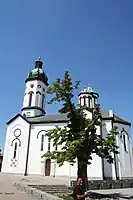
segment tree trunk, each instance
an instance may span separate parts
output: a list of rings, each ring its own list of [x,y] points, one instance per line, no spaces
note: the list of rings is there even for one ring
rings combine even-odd
[[[78,159],[78,167],[77,176],[78,178],[82,178],[84,187],[85,191],[86,190],[88,189],[88,185],[87,172],[87,162],[84,161],[79,158]]]
[[[87,172],[88,156],[88,135],[86,132],[85,139],[83,144],[83,148],[81,148],[77,158],[78,162],[78,170],[77,175],[79,179],[81,177],[83,180],[84,185],[84,189],[87,190],[88,188],[88,183]]]

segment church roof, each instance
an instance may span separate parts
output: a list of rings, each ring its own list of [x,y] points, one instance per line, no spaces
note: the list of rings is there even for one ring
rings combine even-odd
[[[107,120],[111,119],[114,121],[112,122],[119,123],[120,123],[131,126],[131,123],[128,121],[122,118],[117,116],[114,114],[113,115],[113,111],[109,110],[107,111],[103,111],[102,114],[102,118],[103,120]]]
[[[68,118],[67,120],[67,114],[62,114],[48,115],[44,115],[33,117],[29,117],[27,118],[23,116],[20,114],[18,114],[7,122],[7,126],[9,124],[19,116],[23,118],[23,119],[29,123],[33,124],[50,123],[63,123],[67,122]],[[113,114],[113,112],[109,110],[110,111],[104,111],[100,114],[102,114],[102,119],[105,120],[112,120],[112,122],[117,123],[125,124],[126,125],[131,126],[131,123],[130,122],[123,119]]]
[[[40,80],[43,81],[48,87],[48,78],[44,71],[43,72],[42,64],[43,66],[43,62],[39,59],[39,60],[35,62],[35,66],[30,72],[25,82],[29,81],[30,80]]]
[[[129,123],[131,126],[131,123],[122,118],[118,117],[119,116],[114,115],[114,119],[117,123],[118,120],[118,122]]]
[[[32,123],[50,123],[56,122],[60,123],[58,122],[62,123],[60,122],[66,122],[67,120],[67,114],[57,114],[53,115],[49,115],[34,117],[29,117],[28,120],[29,121]]]
[[[30,118],[27,119],[32,123],[48,123],[59,122],[57,123],[62,122],[67,122],[67,114],[57,114],[55,115],[48,115],[36,117]],[[113,122],[120,123],[127,125],[129,125],[130,127],[131,123],[113,114],[112,115],[111,117],[110,112],[111,111],[104,111],[103,113],[102,111],[102,116],[103,120],[107,119],[109,120],[113,120]]]

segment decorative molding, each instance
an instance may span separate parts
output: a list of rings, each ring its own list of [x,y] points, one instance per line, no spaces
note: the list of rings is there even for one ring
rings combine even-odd
[[[78,97],[81,99],[88,98],[88,96],[85,95],[83,96]]]
[[[127,131],[126,132],[124,128],[123,127],[121,133],[124,132],[127,134],[128,134]]]
[[[22,111],[25,110],[29,110],[34,109],[42,111],[43,114],[45,114],[45,111],[41,108],[37,106],[32,106],[30,107],[29,105],[28,107],[24,107],[20,110]]]
[[[85,94],[89,95],[88,94],[92,95],[96,95],[97,97],[98,98],[99,98],[99,94],[95,92],[81,92],[77,95],[79,96],[83,94],[85,95]]]
[[[10,167],[17,167],[17,160],[15,159],[16,160],[12,159],[11,162]]]
[[[42,81],[47,87],[49,85],[47,81],[43,79],[45,78],[41,77],[35,76],[37,77],[30,77],[25,80],[25,84],[26,83],[29,81],[35,80],[39,80]]]
[[[35,94],[33,93],[35,92],[31,91],[27,94]]]
[[[124,128],[122,128],[120,135],[121,140],[122,138],[123,133],[125,133],[128,137],[129,140],[129,135],[127,131],[126,132]]]
[[[113,118],[115,117],[102,117],[102,120],[106,120],[104,121],[109,120],[110,120],[114,123],[116,123],[126,125],[130,127],[131,125],[131,123],[129,122],[124,121],[126,122],[123,121],[120,121]]]
[[[49,121],[33,121],[29,123],[34,124],[43,124],[41,125],[46,124],[52,124],[57,123],[55,124],[67,123],[69,121],[65,119],[63,120],[55,121],[57,120]]]
[[[38,138],[40,133],[44,131],[45,133],[46,131],[47,130],[43,130],[39,131],[37,135],[37,140]]]
[[[19,141],[19,146],[21,146],[21,142],[19,138],[14,138],[11,143],[11,146],[13,146],[14,141],[17,140]]]
[[[17,139],[21,134],[21,131],[18,127],[15,131],[14,129],[14,135]]]
[[[36,94],[38,94],[42,95],[43,94],[39,91],[37,91]]]

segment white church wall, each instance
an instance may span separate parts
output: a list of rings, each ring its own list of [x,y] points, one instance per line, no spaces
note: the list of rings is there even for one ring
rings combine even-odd
[[[56,164],[56,171],[55,176],[63,176],[68,177],[69,175],[70,166],[68,162],[64,162],[64,165],[60,167],[58,166],[60,165]]]
[[[102,162],[101,158],[94,154],[92,156],[92,161],[91,165],[88,165],[87,169],[88,179],[93,180],[101,180],[103,176],[102,171]],[[65,162],[63,166],[59,167],[57,163],[56,166],[56,176],[67,176],[71,179],[75,179],[77,176],[77,162],[72,166],[69,165],[69,163]],[[97,134],[100,134],[100,128],[101,127],[97,126]],[[87,114],[90,114],[90,112],[87,112]]]
[[[48,138],[49,137],[45,136],[43,144],[43,151],[41,151],[41,139],[42,135],[45,135],[45,130],[53,129],[57,124],[46,124],[42,125],[38,124],[39,125],[33,125],[31,131],[31,140],[29,156],[28,171],[29,174],[41,174],[45,175],[45,158],[41,158],[42,155],[48,151]],[[73,167],[69,167],[69,165],[66,161],[63,166],[59,167],[60,166],[53,161],[52,160],[51,167],[51,176],[67,176],[76,177],[77,175],[77,165],[76,163]],[[103,174],[102,173],[102,162],[101,158],[93,154],[93,157],[92,164],[88,166],[87,170],[88,172],[88,178],[91,179],[102,179]],[[104,176],[107,178],[113,177],[114,180],[116,178],[115,165],[113,164],[109,164],[105,159],[104,162]],[[104,137],[106,137],[107,133],[111,130],[112,126],[112,125],[111,121],[107,121],[106,119],[105,124],[102,128],[102,132]],[[52,144],[52,140],[50,143],[50,151],[56,150],[55,149]],[[100,127],[98,127],[97,134],[101,133],[100,132]],[[128,163],[127,166],[129,166],[129,160],[124,162]],[[57,150],[61,150],[61,146],[57,148],[59,149]],[[40,135],[39,133],[38,138],[37,140],[37,135],[40,131]],[[34,150],[36,152],[33,154]],[[116,125],[119,126],[119,124]],[[119,159],[122,160],[122,158]],[[62,126],[64,125],[63,123]],[[122,152],[122,147],[121,150]],[[119,154],[122,155],[124,154]],[[131,158],[130,161],[131,163]]]
[[[100,157],[95,154],[93,154],[92,157],[91,165],[88,165],[87,170],[88,180],[102,180],[103,176],[102,169],[102,161]]]
[[[108,163],[106,159],[103,159],[103,166],[104,164],[103,168],[104,172],[104,177],[107,179],[116,179],[115,165],[113,164]],[[106,138],[107,135],[112,128],[112,121],[110,120],[105,120],[103,121],[102,130],[102,134],[103,138]],[[113,153],[112,156],[114,157]]]
[[[43,151],[41,151],[41,139],[42,135],[45,135],[45,131],[48,130],[52,129],[57,125],[59,125],[59,124],[35,124],[37,125],[32,125],[31,130],[31,135],[29,155],[28,170],[28,174],[40,174],[45,175],[45,164],[46,158],[42,158],[42,155],[48,151],[48,138],[46,135],[44,138],[43,147]],[[70,166],[69,163],[65,162],[63,166],[59,167],[59,166],[55,161],[51,161],[51,171],[50,175],[53,176],[66,176],[72,178],[78,177],[77,176],[77,163],[74,164],[74,166]],[[94,177],[94,179],[101,179],[102,177],[102,167],[101,158],[97,157],[99,156],[94,155],[93,158],[92,165],[88,166],[88,170],[91,178]],[[55,146],[54,148],[51,140],[50,143],[50,151],[51,151],[55,150]],[[59,146],[58,145],[58,150],[62,150],[61,149],[63,145]],[[60,127],[62,127],[66,124],[61,124],[60,123]],[[98,166],[98,170],[96,170],[96,166]],[[100,131],[99,129],[98,132]],[[38,135],[38,140],[37,138]]]
[[[28,137],[29,131],[29,124],[24,120],[20,117],[17,117],[13,122],[8,125],[6,133],[6,138],[4,150],[4,154],[2,168],[2,172],[7,173],[16,173],[23,174],[25,173],[25,169],[27,152]],[[17,137],[19,138],[15,140],[16,137],[14,135],[15,130],[17,130],[17,134],[19,134],[20,132],[21,129],[21,135]],[[16,144],[17,142],[16,156],[14,159],[15,142]],[[20,143],[20,147],[19,145]]]
[[[93,157],[92,164],[87,166],[88,179],[95,179],[99,180],[97,179],[102,179],[103,175],[102,174],[102,162],[101,158],[94,154],[91,156]],[[59,167],[57,163],[56,168],[56,174],[57,176],[61,176],[65,175],[66,176],[70,176],[72,178],[76,178],[77,176],[77,162],[72,166],[69,165],[69,163],[65,162],[63,166]],[[87,118],[91,118],[92,117],[92,113],[88,112],[90,111],[85,111],[86,115],[87,113]],[[98,127],[97,125],[97,134],[101,134],[100,129],[99,125]],[[58,147],[58,150],[62,150],[60,149],[64,146],[62,145]],[[98,169],[97,167],[98,165]]]
[[[114,123],[114,126],[118,127],[119,136],[118,134],[117,137],[117,144],[119,147],[119,153],[120,154],[116,155],[117,161],[119,168],[119,172],[120,178],[125,178],[129,177],[129,178],[133,177],[133,160],[132,147],[132,143],[130,131],[130,126],[118,123]],[[124,139],[123,134],[124,136],[125,134],[125,142]]]
[[[46,124],[38,124],[32,125],[31,132],[31,138],[29,154],[28,171],[29,174],[41,174],[45,175],[45,158],[42,158],[42,154],[43,156],[48,150],[48,138],[49,137],[45,136],[46,132],[45,131],[55,128],[58,124],[52,124],[48,123]],[[53,161],[52,164],[51,169],[54,169],[51,171],[51,175],[57,174],[58,173],[54,172],[55,165]],[[41,151],[41,143],[42,135],[44,135],[44,137],[43,148]],[[51,141],[50,143],[51,151],[52,151],[54,147],[51,145]],[[58,170],[58,167],[56,167],[56,170]],[[63,123],[62,126],[64,125]],[[34,154],[32,153],[35,152]],[[37,137],[38,135],[38,139]],[[65,169],[66,171],[66,168]]]
[[[55,176],[61,176],[70,177],[68,176],[73,177],[77,177],[77,170],[74,169],[77,169],[77,164],[74,164],[74,166],[70,166],[68,162],[64,162],[64,164],[63,165],[59,167],[59,166],[57,163],[56,166]],[[71,169],[71,173],[70,171]]]
[[[102,164],[102,159],[98,156],[96,154],[92,154],[92,158],[91,165],[88,165],[87,170],[88,179],[93,180],[101,180],[103,178],[103,174],[102,169],[103,171]],[[100,126],[96,126],[97,130],[96,132],[98,135],[101,134]]]

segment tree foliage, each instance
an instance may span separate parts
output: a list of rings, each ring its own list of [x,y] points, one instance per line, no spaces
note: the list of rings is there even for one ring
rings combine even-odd
[[[58,126],[51,130],[47,130],[47,135],[52,139],[55,150],[51,152],[47,152],[44,156],[46,156],[52,159],[56,159],[57,163],[61,166],[67,160],[72,166],[77,160],[78,166],[78,170],[77,177],[87,177],[87,165],[91,163],[93,153],[105,159],[110,163],[114,163],[114,157],[113,155],[118,153],[118,147],[115,140],[117,133],[117,128],[115,127],[107,134],[106,138],[101,135],[97,133],[97,127],[102,127],[102,120],[100,110],[100,106],[96,104],[92,111],[92,119],[87,118],[87,116],[84,111],[86,109],[85,106],[81,106],[75,103],[73,100],[75,92],[79,87],[80,82],[78,80],[74,85],[73,83],[68,71],[66,71],[62,79],[58,78],[53,82],[52,86],[48,88],[48,93],[52,95],[51,100],[47,103],[51,104],[57,102],[62,103],[62,107],[58,110],[59,113],[67,115],[67,122],[65,126]]]

